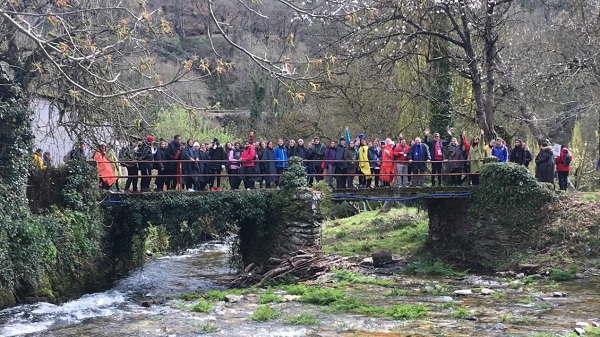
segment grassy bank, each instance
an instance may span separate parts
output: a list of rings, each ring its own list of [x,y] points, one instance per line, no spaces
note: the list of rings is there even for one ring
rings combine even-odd
[[[555,202],[548,204],[539,211],[543,216],[537,230],[532,236],[533,244],[529,251],[515,257],[521,263],[539,264],[544,266],[565,268],[569,266],[577,267],[577,269],[600,268],[600,193],[569,193],[562,196]]]
[[[326,221],[323,226],[323,250],[327,253],[333,253],[345,256],[359,255],[367,256],[377,251],[384,250],[394,254],[410,256],[423,250],[428,229],[428,225],[426,213],[418,212],[416,208],[401,207],[403,208],[394,208],[387,213],[383,213],[377,210],[364,212],[351,217]]]
[[[538,222],[532,225],[533,230],[529,232],[530,240],[523,249],[511,252],[510,256],[506,257],[510,263],[504,265],[516,268],[520,265],[535,265],[544,270],[584,270],[600,268],[600,193],[575,193],[564,193],[556,200],[549,203],[542,207],[536,216],[540,216]],[[428,222],[427,213],[410,207],[392,208],[387,214],[378,210],[365,212],[346,218],[326,221],[323,225],[323,248],[324,252],[348,256],[358,255],[366,257],[377,251],[385,251],[403,256],[409,259],[416,260],[429,255],[424,248],[428,232]]]

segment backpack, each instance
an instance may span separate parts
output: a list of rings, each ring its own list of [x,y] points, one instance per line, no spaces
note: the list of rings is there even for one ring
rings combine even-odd
[[[565,152],[563,156],[563,165],[568,166],[569,166],[572,160],[572,156],[568,153],[570,152]]]

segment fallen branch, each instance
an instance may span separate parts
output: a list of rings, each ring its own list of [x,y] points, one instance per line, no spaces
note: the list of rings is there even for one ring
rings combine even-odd
[[[309,252],[301,250],[286,259],[281,261],[278,266],[261,275],[257,272],[257,267],[253,265],[248,266],[243,273],[239,275],[231,282],[230,286],[235,287],[246,287],[255,284],[262,287],[268,280],[281,280],[288,277],[293,277],[299,282],[315,279],[328,272],[333,268],[346,269],[352,266],[346,259],[336,255],[326,255],[321,252]]]

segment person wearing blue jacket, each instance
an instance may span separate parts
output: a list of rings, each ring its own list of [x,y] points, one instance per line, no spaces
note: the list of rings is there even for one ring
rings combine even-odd
[[[275,182],[276,186],[279,186],[279,180],[284,169],[287,168],[288,153],[287,149],[284,145],[284,141],[280,138],[278,141],[278,146],[274,150],[273,156],[275,161],[276,159],[275,165],[278,176]]]
[[[497,139],[494,147],[493,147],[491,151],[491,155],[497,157],[499,163],[503,163],[508,162],[508,151],[502,139]]]

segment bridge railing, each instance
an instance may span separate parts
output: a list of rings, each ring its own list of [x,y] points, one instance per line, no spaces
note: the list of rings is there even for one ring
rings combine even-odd
[[[130,174],[128,165],[134,165],[148,163],[154,164],[159,163],[171,164],[176,163],[176,171],[181,173],[152,174],[152,177],[218,177],[229,176],[252,177],[279,177],[283,174],[271,173],[243,173],[241,169],[243,168],[244,161],[238,161],[194,160],[120,160],[118,161],[103,161],[113,164],[117,164],[128,169],[128,175],[123,175],[103,176],[103,178],[137,178],[148,177],[148,175],[138,174]],[[462,176],[477,175],[478,173],[469,172],[463,167],[461,172],[452,172],[432,173],[427,166],[427,164],[436,163],[441,163],[447,165],[451,163],[460,163],[483,162],[483,160],[442,160],[410,161],[402,162],[395,160],[380,160],[376,166],[380,167],[385,163],[393,163],[392,169],[392,173],[378,173],[380,175],[392,175],[394,178],[406,176],[416,177],[421,176],[427,177],[436,176]],[[221,173],[203,173],[183,174],[183,165],[187,163],[196,164],[216,164],[220,167],[225,166],[225,170],[221,169]],[[324,162],[328,168],[331,163],[334,167],[336,163],[344,163],[351,164],[357,168],[360,163],[372,163],[372,160],[308,160],[306,159],[302,161],[307,166],[311,164],[321,166]],[[397,173],[395,164],[400,164],[411,165],[425,163],[427,172],[425,173],[413,173],[403,174]],[[365,174],[359,171],[355,172],[343,173],[307,173],[307,177],[348,177],[364,175],[370,176],[376,173]],[[253,166],[263,163],[270,163],[274,162],[280,164],[285,162],[287,167],[287,161],[277,160],[253,160]],[[226,169],[232,165],[238,167],[234,169]],[[132,168],[139,172],[139,168]],[[152,171],[157,170],[153,166]]]

